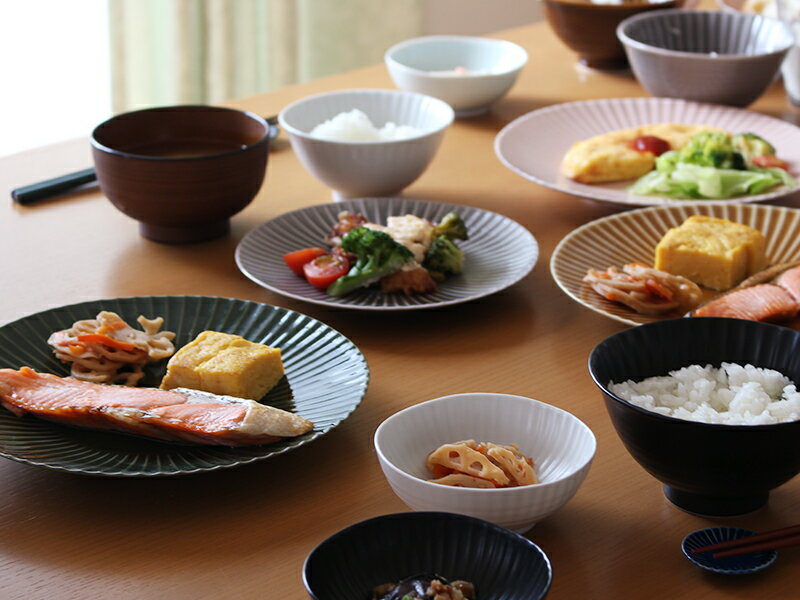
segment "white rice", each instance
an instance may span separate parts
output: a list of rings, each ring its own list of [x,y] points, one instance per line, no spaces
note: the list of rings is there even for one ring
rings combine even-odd
[[[314,127],[310,135],[322,139],[352,141],[378,141],[406,139],[420,134],[421,130],[408,125],[398,125],[392,122],[387,122],[379,129],[372,123],[367,115],[358,109],[354,109],[348,112],[343,112],[324,122]]]
[[[629,380],[621,383],[610,382],[609,389],[618,396],[639,407],[664,415],[687,420],[718,424],[741,425],[758,425],[794,421],[800,419],[800,395],[793,382],[777,371],[730,363],[722,363],[721,369],[710,366],[693,365],[671,372],[666,376],[651,377],[638,382]]]

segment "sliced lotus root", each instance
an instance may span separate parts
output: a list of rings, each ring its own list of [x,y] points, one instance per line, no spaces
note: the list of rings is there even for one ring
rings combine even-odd
[[[518,452],[516,448],[512,446],[502,446],[490,443],[486,446],[488,447],[487,454],[495,463],[499,465],[510,479],[517,485],[528,485],[538,483],[537,478],[532,466],[528,462],[526,458]]]
[[[510,480],[500,467],[496,465],[488,458],[479,452],[470,448],[464,443],[442,445],[428,456],[427,463],[428,468],[432,470],[432,465],[441,465],[459,472],[476,477],[493,481],[501,485],[508,485]]]
[[[495,484],[490,481],[483,479],[460,473],[453,473],[440,478],[428,480],[433,483],[457,487],[474,488],[496,488]]]

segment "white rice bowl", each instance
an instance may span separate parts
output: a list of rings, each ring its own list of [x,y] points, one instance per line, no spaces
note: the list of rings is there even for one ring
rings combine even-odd
[[[650,377],[638,382],[629,380],[621,383],[609,382],[609,390],[631,404],[656,413],[675,418],[706,423],[733,425],[759,425],[795,421],[800,419],[800,393],[793,382],[775,370],[759,368],[749,364],[743,366],[732,363],[722,363],[721,369],[710,366],[691,365],[662,376]]]

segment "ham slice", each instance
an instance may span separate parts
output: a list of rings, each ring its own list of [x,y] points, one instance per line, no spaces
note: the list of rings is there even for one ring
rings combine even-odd
[[[170,390],[104,385],[39,373],[28,367],[17,370],[0,368],[0,404],[18,416],[29,414],[45,419],[74,426],[119,431],[167,441],[201,444],[235,446],[271,443],[283,438],[297,436],[312,430],[313,423],[295,414],[254,401],[181,388]]]

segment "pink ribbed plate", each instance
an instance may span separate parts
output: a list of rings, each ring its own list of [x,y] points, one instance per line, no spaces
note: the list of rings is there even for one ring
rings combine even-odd
[[[671,204],[683,204],[688,201],[656,196],[642,196],[629,194],[626,188],[633,182],[589,185],[572,181],[560,173],[560,166],[563,156],[574,143],[607,132],[650,124],[669,122],[717,126],[733,133],[753,132],[765,138],[775,146],[779,156],[791,164],[790,170],[795,177],[800,176],[800,128],[788,122],[743,109],[667,98],[622,98],[584,101],[554,105],[531,112],[513,121],[500,131],[495,141],[495,152],[504,165],[521,176],[544,186],[577,196],[621,205],[648,206]],[[741,197],[727,202],[760,202],[781,197],[798,189],[781,186],[763,194]]]
[[[767,243],[766,253],[770,264],[779,264],[800,260],[800,210],[766,205],[720,203],[716,202],[691,202],[679,205],[639,209],[595,220],[576,229],[563,238],[552,255],[550,266],[552,277],[565,293],[583,306],[623,323],[635,325],[656,321],[662,318],[639,314],[623,305],[607,300],[582,281],[589,268],[604,270],[611,266],[620,267],[633,261],[653,265],[655,247],[669,228],[678,226],[691,215],[704,215],[727,219],[756,228],[765,236]]]

